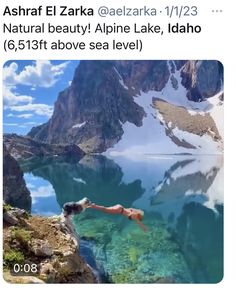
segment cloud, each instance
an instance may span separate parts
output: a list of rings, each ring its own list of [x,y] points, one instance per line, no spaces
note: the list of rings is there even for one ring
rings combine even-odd
[[[25,174],[24,177],[25,179],[33,181],[37,181],[41,179],[40,178],[32,175],[30,174]]]
[[[27,122],[23,124],[25,125],[38,125],[38,122],[30,121],[32,122]]]
[[[44,198],[52,196],[56,195],[55,194],[54,190],[52,186],[53,185],[49,185],[45,186],[41,186],[35,189],[36,188],[29,188],[31,193],[32,201],[33,204],[37,203],[37,199],[40,198]]]
[[[26,66],[23,70],[18,73],[18,67],[17,63],[13,62],[10,65],[3,68],[3,80],[5,84],[13,86],[19,84],[25,85],[33,87],[43,87],[47,88],[53,86],[57,81],[59,76],[63,74],[65,69],[69,63],[69,61],[67,61],[57,65],[53,65],[50,61],[46,60],[37,60],[31,65]]]
[[[53,106],[50,106],[46,104],[36,104],[28,103],[30,104],[22,105],[10,106],[8,109],[12,111],[19,112],[31,112],[38,115],[43,116],[51,117],[51,116],[53,112]]]
[[[54,189],[53,189],[52,185],[48,185],[46,186],[41,186],[39,187],[35,190],[31,190],[31,195],[33,198],[40,197],[47,197],[55,195]]]
[[[34,114],[26,113],[28,114],[24,114],[16,115],[16,117],[21,118],[28,119],[32,117],[33,115]]]
[[[27,127],[26,124],[11,123],[3,123],[4,126],[16,126],[22,128],[26,128]]]
[[[16,123],[5,123],[2,125],[7,126],[18,126],[20,124]]]
[[[33,99],[33,97],[32,96],[22,95],[18,95],[14,92],[15,90],[15,86],[6,86],[3,82],[3,100],[4,108],[7,108],[8,106],[20,104],[25,103],[32,103]]]
[[[35,122],[31,121],[33,122],[26,122],[22,124],[16,123],[3,123],[4,126],[16,126],[22,128],[26,128],[28,126],[36,125],[40,125],[39,123]]]
[[[16,84],[15,80],[15,76],[17,75],[16,71],[17,73],[18,65],[14,62],[12,62],[9,66],[5,66],[3,69],[3,80],[4,84],[8,85],[12,85]]]
[[[3,99],[4,109],[8,109],[12,111],[19,112],[27,112],[20,115],[10,115],[11,117],[15,116],[26,119],[31,117],[35,114],[43,116],[51,117],[53,111],[53,107],[49,105],[45,104],[40,104],[34,103],[34,98],[29,95],[22,95],[17,92],[17,85],[21,85],[30,86],[30,90],[34,91],[36,87],[41,87],[48,88],[54,85],[58,80],[59,76],[63,74],[65,69],[69,63],[69,61],[64,62],[60,64],[54,65],[50,61],[46,60],[37,60],[31,65],[25,66],[23,70],[19,71],[18,63],[13,62],[3,68]]]
[[[35,185],[31,183],[27,183],[26,185],[28,189],[32,189],[35,188]]]
[[[6,115],[8,116],[6,117],[12,117],[19,118],[28,119],[34,116],[32,115],[34,114],[29,113],[17,115],[15,114],[10,113]]]

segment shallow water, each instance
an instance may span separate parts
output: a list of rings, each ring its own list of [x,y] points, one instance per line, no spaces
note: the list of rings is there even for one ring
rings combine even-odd
[[[68,201],[76,201],[86,196],[95,203],[107,206],[121,204],[127,207],[141,208],[145,212],[144,223],[149,229],[148,233],[144,233],[137,224],[122,216],[110,215],[90,209],[74,218],[74,224],[77,231],[82,238],[81,253],[92,266],[101,273],[106,273],[108,281],[116,283],[154,283],[158,282],[181,283],[215,283],[221,281],[223,274],[223,163],[222,156],[157,156],[153,155],[130,159],[118,157],[112,160],[102,156],[87,156],[78,162],[58,158],[36,159],[25,162],[21,164],[28,187],[32,195],[32,213],[46,215],[59,214],[64,203]]]

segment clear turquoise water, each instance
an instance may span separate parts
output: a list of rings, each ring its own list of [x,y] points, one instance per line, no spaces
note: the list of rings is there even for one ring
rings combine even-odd
[[[32,213],[36,214],[49,215],[59,214],[64,203],[68,201],[76,201],[86,196],[95,203],[107,206],[121,204],[127,207],[141,208],[145,211],[144,223],[149,229],[148,233],[144,233],[135,223],[122,216],[113,216],[90,209],[73,219],[76,230],[82,238],[80,252],[97,271],[106,273],[107,281],[118,283],[157,283],[161,282],[178,283],[217,283],[222,279],[223,273],[223,161],[221,156],[165,156],[144,156],[138,159],[131,160],[124,158],[116,158],[112,160],[102,156],[85,157],[79,162],[57,158],[43,159],[35,159],[21,164],[27,184],[32,194]]]

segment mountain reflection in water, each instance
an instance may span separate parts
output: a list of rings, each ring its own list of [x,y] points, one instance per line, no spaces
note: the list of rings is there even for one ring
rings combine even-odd
[[[100,155],[95,156],[86,156],[77,163],[70,160],[54,158],[36,158],[21,163],[25,178],[32,195],[32,213],[43,214],[59,214],[61,208],[65,202],[79,200],[85,196],[95,203],[107,206],[121,204],[127,207],[134,207],[143,209],[145,213],[144,222],[150,230],[147,234],[143,233],[136,224],[121,216],[112,216],[89,209],[80,216],[73,218],[76,229],[84,239],[91,242],[91,250],[97,269],[103,269],[109,273],[111,282],[124,283],[181,282],[186,283],[215,283],[221,281],[223,274],[223,156],[147,156],[130,160],[123,157],[116,157],[112,160]]]

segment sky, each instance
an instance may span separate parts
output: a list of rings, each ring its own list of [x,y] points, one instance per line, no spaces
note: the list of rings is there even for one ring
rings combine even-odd
[[[5,63],[3,69],[3,133],[16,133],[20,135],[25,135],[29,132],[31,128],[39,125],[48,121],[53,112],[53,107],[59,93],[69,86],[73,78],[74,72],[80,61],[72,61],[32,60],[12,60]]]
[[[57,201],[55,192],[52,185],[46,180],[37,176],[35,176],[31,173],[24,173],[24,178],[26,182],[27,187],[30,191],[32,200],[32,204],[31,213],[36,214],[47,216],[57,215],[61,213],[61,209]]]

